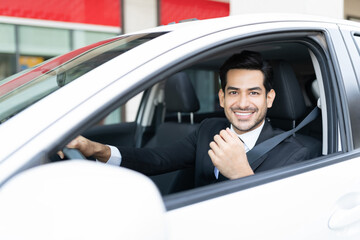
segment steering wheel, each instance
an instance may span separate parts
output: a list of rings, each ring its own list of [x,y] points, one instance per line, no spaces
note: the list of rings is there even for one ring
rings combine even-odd
[[[64,155],[69,159],[81,159],[86,160],[86,157],[77,149],[70,148],[64,147],[62,151],[63,151]]]

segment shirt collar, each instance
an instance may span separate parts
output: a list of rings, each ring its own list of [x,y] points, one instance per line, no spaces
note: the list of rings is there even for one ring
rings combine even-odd
[[[257,140],[258,139],[261,132],[264,126],[265,122],[265,120],[261,125],[261,126],[253,130],[243,134],[237,134],[241,139],[250,151],[255,145]],[[233,127],[232,123],[230,129],[234,132],[236,133],[233,128]]]

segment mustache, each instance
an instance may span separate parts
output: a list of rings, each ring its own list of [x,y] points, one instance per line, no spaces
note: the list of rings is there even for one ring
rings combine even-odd
[[[238,111],[253,112],[257,112],[258,110],[258,108],[247,108],[243,109],[238,107],[231,107],[230,109],[233,111]]]

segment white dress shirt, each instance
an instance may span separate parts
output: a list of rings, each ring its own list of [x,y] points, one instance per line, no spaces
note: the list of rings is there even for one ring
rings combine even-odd
[[[122,159],[122,157],[119,150],[115,147],[110,145],[106,145],[109,146],[111,150],[111,154],[109,159],[106,163],[106,164],[120,166]],[[96,160],[97,162],[101,163],[103,162],[101,162],[97,160]]]

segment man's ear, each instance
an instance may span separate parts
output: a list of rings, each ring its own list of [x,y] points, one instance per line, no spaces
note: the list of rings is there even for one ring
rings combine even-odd
[[[276,94],[274,90],[275,89],[271,89],[267,94],[267,108],[271,108],[274,100],[276,96]]]
[[[219,101],[221,107],[224,108],[224,96],[225,98],[223,90],[221,88],[218,93]]]

